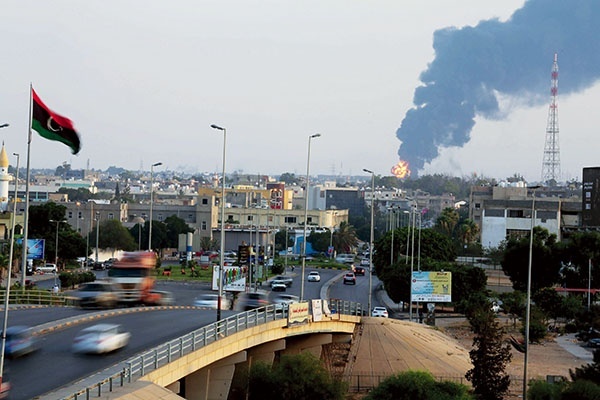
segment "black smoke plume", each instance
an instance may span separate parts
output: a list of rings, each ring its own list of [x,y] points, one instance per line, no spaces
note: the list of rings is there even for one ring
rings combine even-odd
[[[418,170],[438,156],[440,148],[454,146],[462,147],[469,139],[476,115],[491,119],[502,119],[496,94],[515,96],[531,106],[550,101],[551,72],[554,54],[558,53],[560,95],[577,92],[591,86],[600,76],[600,0],[529,0],[504,23],[496,19],[481,21],[474,27],[446,28],[435,31],[433,43],[435,58],[420,76],[422,86],[416,88],[413,100],[414,107],[408,110],[396,134],[402,142],[398,151],[400,159],[408,161],[414,177]],[[539,132],[541,143],[546,132],[542,128]],[[538,133],[524,132],[524,136]]]

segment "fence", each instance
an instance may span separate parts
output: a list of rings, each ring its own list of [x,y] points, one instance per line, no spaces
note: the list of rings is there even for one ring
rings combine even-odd
[[[287,313],[276,309],[273,304],[268,306],[237,314],[206,326],[133,357],[120,365],[120,371],[104,379],[66,397],[61,398],[65,400],[76,400],[102,397],[103,393],[112,391],[117,386],[123,386],[187,354],[237,332],[275,320],[287,318]],[[348,301],[334,300],[329,303],[332,312],[349,315],[364,315],[366,311],[362,308],[360,304]]]
[[[9,293],[9,305],[40,305],[63,306],[71,306],[75,305],[74,299],[61,294],[56,294],[48,291],[38,290],[24,290],[12,289]],[[6,290],[0,290],[0,304],[3,305],[6,297]]]

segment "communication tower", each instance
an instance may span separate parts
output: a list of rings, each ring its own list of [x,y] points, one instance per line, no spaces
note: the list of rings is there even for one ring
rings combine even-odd
[[[558,105],[557,101],[558,87],[558,72],[557,53],[555,53],[551,77],[551,100],[549,108],[546,132],[542,170],[542,181],[554,186],[559,179],[561,174],[560,167],[559,125],[558,124]]]

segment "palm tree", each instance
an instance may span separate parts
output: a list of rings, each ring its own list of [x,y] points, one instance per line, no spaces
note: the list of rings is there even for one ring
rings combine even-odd
[[[436,224],[437,229],[441,232],[452,238],[454,233],[455,228],[459,220],[459,214],[455,209],[451,208],[445,208],[437,219]]]
[[[470,219],[465,219],[459,228],[460,238],[464,244],[469,244],[473,242],[477,236],[479,229],[478,225],[474,221]]]
[[[357,246],[358,242],[354,226],[350,225],[346,222],[341,222],[338,229],[333,233],[333,239],[334,247],[337,251],[347,253],[352,252],[355,247]]]

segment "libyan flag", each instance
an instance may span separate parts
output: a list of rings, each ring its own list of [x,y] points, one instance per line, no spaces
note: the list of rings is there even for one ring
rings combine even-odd
[[[43,137],[50,140],[62,142],[71,148],[73,154],[77,154],[80,150],[81,146],[79,135],[75,130],[71,120],[56,113],[49,109],[40,99],[32,87],[32,95],[33,99],[32,110],[32,124],[31,128]]]

